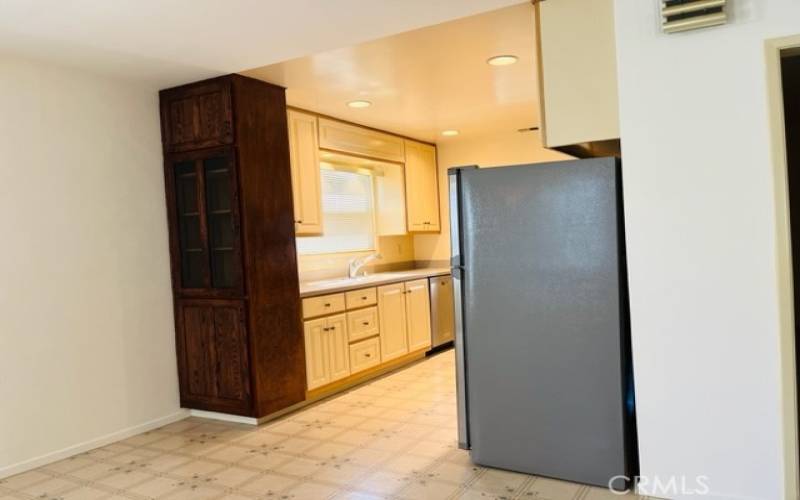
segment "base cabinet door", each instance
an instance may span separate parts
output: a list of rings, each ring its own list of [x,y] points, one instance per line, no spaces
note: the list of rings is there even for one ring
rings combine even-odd
[[[327,334],[325,317],[320,319],[306,321],[304,325],[305,346],[307,385],[309,390],[322,386],[330,382],[330,371],[328,359]]]
[[[421,279],[405,283],[405,298],[407,318],[407,327],[409,347],[409,351],[413,351],[424,348],[430,347],[431,343],[430,305],[429,284],[427,279]]]
[[[178,300],[176,309],[181,399],[185,403],[201,406],[212,411],[245,411],[250,406],[250,397],[246,331],[244,323],[244,304],[241,300]]]
[[[406,331],[405,287],[403,283],[397,283],[378,287],[378,300],[381,347],[381,356],[383,362],[402,356],[410,351]]]
[[[349,344],[348,337],[346,315],[344,314],[327,317],[327,338],[329,354],[330,374],[330,381],[332,382],[346,377],[350,375]]]
[[[348,343],[347,321],[345,313],[337,315],[306,321],[304,327],[306,353],[307,390],[311,390],[341,379],[350,375],[350,357]]]

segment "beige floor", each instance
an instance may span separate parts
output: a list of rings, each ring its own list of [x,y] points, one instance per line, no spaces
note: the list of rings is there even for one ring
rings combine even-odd
[[[385,498],[408,499],[480,499],[599,500],[620,498],[603,489],[474,466],[465,451],[456,448],[454,366],[453,352],[449,351],[259,428],[191,418],[39,469],[0,481],[0,500],[20,499],[81,500],[108,499],[362,499]]]

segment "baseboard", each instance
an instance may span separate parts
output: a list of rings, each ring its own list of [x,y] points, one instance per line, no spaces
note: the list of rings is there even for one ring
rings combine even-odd
[[[259,424],[259,419],[251,417],[216,412],[194,409],[189,409],[190,416],[221,421],[235,423],[254,425],[254,426]]]
[[[127,428],[72,446],[11,465],[0,467],[0,479],[28,471],[97,448],[149,431],[189,417],[189,412],[183,409],[178,412],[131,427]]]

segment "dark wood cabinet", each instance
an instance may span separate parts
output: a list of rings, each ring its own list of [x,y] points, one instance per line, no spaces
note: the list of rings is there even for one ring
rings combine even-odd
[[[232,101],[232,81],[223,79],[214,79],[205,82],[161,91],[162,134],[165,150],[169,152],[189,151],[209,147],[231,144],[234,139]]]
[[[173,279],[178,293],[183,296],[241,296],[243,291],[240,219],[235,155],[232,147],[171,155],[167,159],[167,192],[172,219],[176,227],[173,233],[176,262]]]
[[[191,299],[177,301],[176,309],[177,341],[179,357],[178,362],[180,377],[185,386],[181,396],[183,406],[206,405],[239,413],[249,409],[250,387],[244,301]]]
[[[239,75],[230,75],[161,91],[162,136],[165,159],[165,184],[168,210],[181,401],[185,407],[257,417],[265,417],[305,399],[305,363],[295,245],[285,97],[283,88]]]

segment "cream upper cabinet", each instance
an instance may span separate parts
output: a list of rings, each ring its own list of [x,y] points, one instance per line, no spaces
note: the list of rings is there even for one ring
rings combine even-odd
[[[378,304],[381,346],[381,357],[384,362],[404,355],[409,352],[406,327],[405,292],[404,283],[397,283],[378,287]]]
[[[318,319],[306,321],[304,325],[305,347],[307,378],[307,389],[311,390],[349,376],[350,372],[349,346],[345,313]]]
[[[326,384],[330,382],[330,371],[326,345],[327,341],[326,318],[316,320],[306,321],[304,325],[305,347],[307,386],[309,390]]]
[[[322,233],[321,187],[320,181],[319,148],[317,119],[315,115],[294,110],[288,110],[291,172],[294,206],[295,231],[297,235],[314,235]]]
[[[405,157],[403,140],[399,137],[354,125],[324,118],[319,118],[319,146],[324,149],[364,156],[371,158],[399,162],[403,162]]]
[[[413,351],[424,348],[430,347],[431,343],[430,305],[429,290],[429,284],[427,279],[418,279],[420,280],[410,281],[405,283],[405,298],[409,351]]]
[[[380,236],[403,235],[407,233],[404,165],[384,163],[376,173],[375,179],[376,211],[377,232]]]
[[[438,177],[435,147],[427,144],[406,140],[405,145],[406,158],[405,165],[405,190],[408,232],[440,232],[438,185]]]
[[[618,99],[614,7],[614,0],[556,0],[558,1],[535,2],[539,56],[540,123],[545,147],[554,147],[619,138]]]

